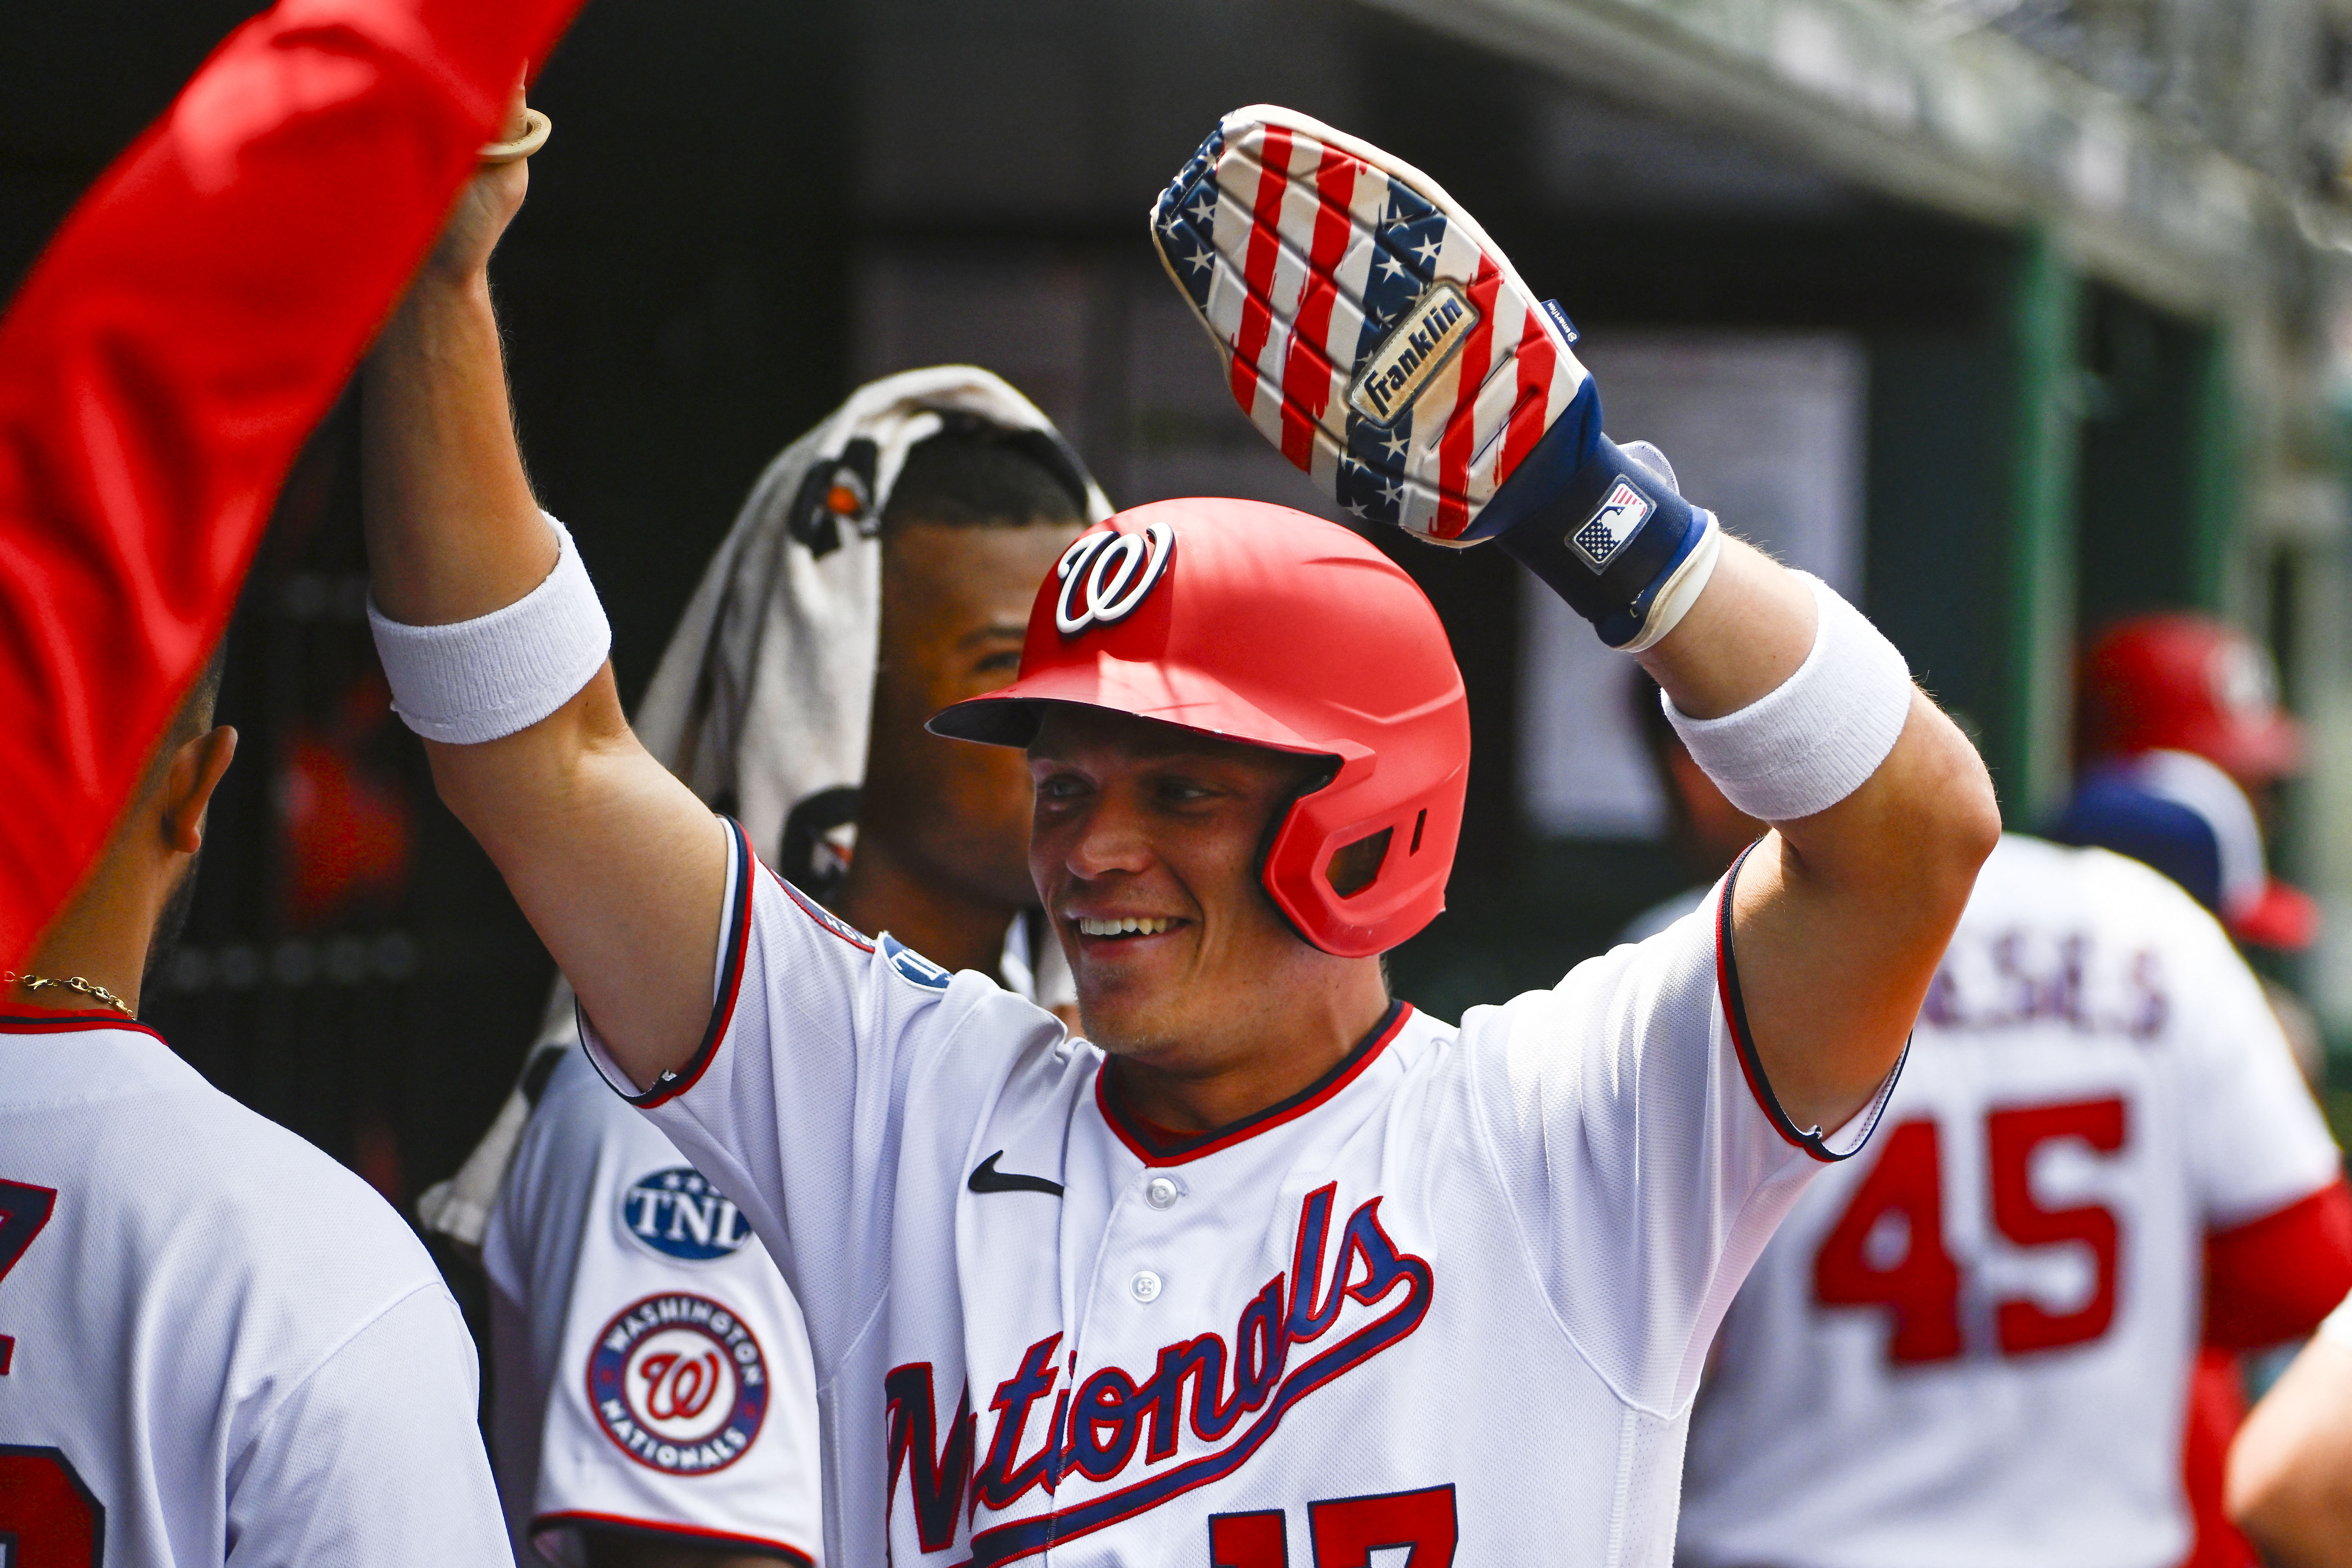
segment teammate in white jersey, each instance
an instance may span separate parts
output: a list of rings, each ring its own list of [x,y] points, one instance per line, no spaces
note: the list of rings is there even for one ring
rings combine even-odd
[[[2326,1241],[2347,1210],[2338,1155],[2253,977],[2214,920],[2159,873],[2119,855],[2009,837],[1990,859],[1923,1010],[1909,1061],[1873,1154],[1816,1181],[1766,1250],[1729,1312],[1694,1423],[1683,1519],[1683,1558],[1705,1568],[2169,1568],[2190,1545],[2181,1465],[2184,1401],[2206,1318],[2208,1235],[2215,1236],[2214,1317],[2258,1317],[2307,1270],[2343,1282],[2343,1257]]]
[[[801,1311],[739,1209],[650,1125],[618,1104],[583,1056],[553,1051],[486,1239],[485,1260],[492,1288],[493,1444],[517,1559],[572,1564],[815,1563],[822,1527],[814,1390]]]
[[[478,1370],[465,1324],[422,1245],[380,1196],[313,1146],[215,1091],[134,1019],[142,979],[186,907],[208,802],[234,752],[235,732],[210,723],[218,664],[182,710],[101,861],[0,1001],[0,1560],[10,1568],[488,1564],[511,1563],[475,1416]]]
[[[1425,176],[1303,118],[1265,109],[1228,118],[1162,211],[1203,212],[1224,256],[1343,258],[1342,276],[1249,295],[1327,346],[1340,333],[1330,288],[1361,288],[1369,245],[1429,291],[1412,319],[1362,317],[1345,363],[1294,357],[1303,457],[1330,475],[1328,419],[1365,419],[1332,386],[1378,374],[1385,437],[1431,461],[1412,516],[1459,542],[1476,514],[1659,676],[1700,758],[1776,827],[1706,917],[1451,1027],[1389,997],[1378,955],[1435,916],[1459,830],[1468,750],[1465,692],[1433,610],[1403,574],[1347,529],[1252,502],[1165,501],[1081,537],[1033,604],[1018,683],[933,718],[934,729],[1025,747],[1035,790],[1031,872],[1076,973],[1087,1040],[977,973],[950,974],[887,936],[871,942],[777,879],[629,734],[601,663],[608,641],[576,552],[535,507],[513,447],[483,266],[520,183],[484,180],[378,347],[364,402],[375,627],[404,718],[427,736],[441,790],[485,844],[576,986],[602,1065],[751,1218],[804,1306],[824,1421],[828,1560],[1356,1566],[1410,1546],[1423,1561],[1664,1563],[1671,1551],[1683,1436],[1705,1346],[1746,1268],[1814,1167],[1862,1141],[1997,821],[1982,764],[1851,606],[1742,545],[1601,435],[1590,381],[1506,262]],[[1230,371],[1248,389],[1284,352],[1245,309]],[[1293,205],[1269,190],[1276,175],[1354,194]],[[1421,213],[1417,246],[1373,232],[1389,210]],[[1261,218],[1317,228],[1310,246],[1252,231]]]
[[[2210,916],[2168,880],[2120,856],[2006,837],[1987,865],[1926,1007],[1878,1152],[1818,1182],[1776,1237],[1732,1308],[1695,1420],[1681,1551],[1691,1564],[2175,1564],[2189,1553],[2181,1459],[2185,1395],[2198,1340],[2240,1349],[2304,1333],[2352,1273],[2352,1215],[2331,1145],[2255,980]],[[1659,776],[1695,852],[1728,855],[1752,832],[1666,733],[1648,737]],[[2143,831],[2116,836],[2194,881],[2195,855],[2160,852],[2150,829],[2166,800],[2135,811],[2109,777],[2067,821],[2086,835],[2109,820]],[[2212,908],[2227,903],[2219,873],[2196,884]]]
[[[910,929],[929,950],[1037,998],[1024,911],[1035,901],[1024,862],[1030,788],[1019,759],[931,737],[922,722],[942,705],[1010,682],[1034,582],[1107,503],[1034,406],[987,371],[947,366],[872,382],[782,455],[761,479],[677,631],[635,727],[683,778],[770,825],[760,852],[864,930]],[[492,1292],[493,1448],[519,1557],[597,1564],[817,1559],[822,1531],[816,1403],[802,1312],[738,1207],[601,1082],[578,1051],[567,993],[560,1029],[526,1070],[528,1117],[480,1240]],[[799,668],[757,657],[761,643],[793,648]],[[1056,947],[1047,977],[1067,982]]]

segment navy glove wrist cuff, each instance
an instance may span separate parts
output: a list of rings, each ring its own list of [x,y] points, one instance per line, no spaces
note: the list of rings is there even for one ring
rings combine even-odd
[[[1495,542],[1542,580],[1595,626],[1604,643],[1619,648],[1640,639],[1661,592],[1670,584],[1707,533],[1709,515],[1683,499],[1667,482],[1602,436],[1590,456],[1552,495],[1500,534]]]

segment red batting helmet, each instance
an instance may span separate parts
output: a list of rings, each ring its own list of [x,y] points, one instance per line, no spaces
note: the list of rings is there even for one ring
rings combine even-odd
[[[1269,894],[1307,942],[1340,956],[1377,955],[1413,936],[1441,911],[1464,812],[1469,746],[1466,692],[1435,610],[1404,571],[1348,529],[1283,507],[1235,499],[1176,499],[1132,508],[1078,538],[1042,586],[1031,612],[1018,681],[1005,689],[948,707],[929,724],[936,734],[1022,747],[1034,739],[1048,701],[1105,708],[1279,751],[1331,758],[1335,773],[1291,805],[1272,833],[1261,876]],[[1374,837],[1386,841],[1372,881],[1342,894],[1329,876],[1338,852]]]
[[[2181,612],[2158,612],[2134,617],[2107,629],[2085,653],[2081,672],[2081,752],[2084,761],[2157,749],[2180,750],[2205,757],[2249,789],[2293,772],[2301,765],[2302,729],[2278,705],[2275,673],[2265,651],[2236,630],[2207,617]]]

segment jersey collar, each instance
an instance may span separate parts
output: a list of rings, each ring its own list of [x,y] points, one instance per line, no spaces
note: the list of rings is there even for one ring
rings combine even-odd
[[[140,1032],[161,1040],[162,1037],[151,1027],[110,1009],[0,1014],[0,1034],[40,1034],[101,1030]]]
[[[1096,1095],[1100,1114],[1127,1148],[1148,1166],[1163,1166],[1188,1164],[1304,1115],[1335,1097],[1361,1073],[1395,1038],[1413,1011],[1409,1003],[1393,999],[1381,1019],[1339,1063],[1312,1083],[1281,1102],[1223,1127],[1198,1134],[1176,1135],[1150,1125],[1119,1107],[1109,1087],[1108,1059],[1097,1070]]]

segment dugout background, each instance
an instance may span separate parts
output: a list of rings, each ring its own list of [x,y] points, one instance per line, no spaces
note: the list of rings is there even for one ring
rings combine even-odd
[[[865,374],[964,352],[1002,368],[1061,421],[1118,502],[1209,486],[1312,506],[1310,493],[1219,399],[1206,347],[1159,353],[1133,324],[1166,291],[1141,235],[1144,206],[1221,110],[1260,99],[1285,101],[1407,152],[1463,199],[1593,337],[1616,329],[1837,334],[1863,364],[1860,573],[1864,604],[1982,737],[2016,826],[2031,826],[2063,785],[2066,647],[2075,628],[2154,603],[2226,605],[2272,635],[2307,707],[2352,681],[2313,597],[2341,566],[2336,534],[2263,534],[2247,454],[2278,435],[2233,396],[2218,319],[2078,264],[2042,215],[1965,213],[1790,135],[1759,135],[1636,78],[1573,87],[1523,51],[1425,29],[1396,6],[1342,0],[593,0],[533,91],[557,128],[497,269],[528,463],[545,502],[573,528],[610,608],[624,697],[639,691],[695,579],[759,467]],[[354,1166],[403,1208],[460,1159],[503,1096],[539,1016],[551,967],[477,848],[433,799],[418,746],[388,715],[367,634],[348,401],[298,467],[236,619],[221,716],[244,739],[219,805],[188,940],[147,1015],[215,1083]],[[1507,560],[1383,538],[1444,614],[1473,690],[1476,762],[1454,909],[1393,962],[1401,993],[1442,1014],[1552,979],[1689,872],[1655,839],[1540,835],[1522,808],[1520,588]],[[71,202],[252,5],[205,0],[84,0],[0,13],[0,287],[11,287]],[[2290,802],[2286,853],[2325,870],[2328,835]],[[2292,343],[2317,340],[2325,314],[2308,298],[2282,319]]]

